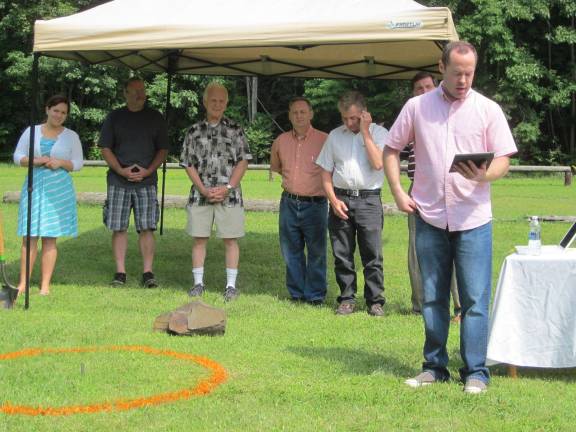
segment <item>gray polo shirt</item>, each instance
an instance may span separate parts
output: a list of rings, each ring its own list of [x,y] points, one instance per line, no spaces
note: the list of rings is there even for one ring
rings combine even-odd
[[[384,176],[384,170],[374,170],[370,164],[361,132],[354,134],[343,125],[331,131],[316,162],[320,166],[325,170],[332,173],[333,186],[342,189],[377,189],[382,187]],[[379,149],[383,149],[385,139],[388,134],[388,130],[374,123],[369,126],[370,133],[374,142]]]

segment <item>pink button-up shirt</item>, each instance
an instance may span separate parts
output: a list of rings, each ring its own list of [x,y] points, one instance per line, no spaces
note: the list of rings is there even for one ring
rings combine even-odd
[[[461,231],[475,228],[489,222],[492,218],[489,183],[469,180],[457,173],[448,173],[455,154],[460,153],[494,152],[495,158],[516,153],[517,149],[505,116],[498,104],[473,90],[464,99],[451,102],[445,96],[441,85],[435,90],[411,99],[406,103],[391,129],[386,141],[386,145],[396,150],[402,150],[409,142],[414,141],[416,168],[412,196],[417,205],[420,215],[427,223],[442,229],[447,228],[451,231]]]
[[[322,169],[314,163],[320,152],[327,137],[327,134],[312,127],[311,126],[304,137],[298,138],[293,131],[286,132],[277,137],[272,146],[270,169],[282,175],[282,186],[284,190],[290,193],[305,196],[324,196],[325,194],[322,185],[321,175]]]

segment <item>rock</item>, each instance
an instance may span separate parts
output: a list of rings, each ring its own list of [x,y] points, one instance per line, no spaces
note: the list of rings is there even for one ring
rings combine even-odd
[[[168,331],[169,325],[169,320],[172,313],[173,312],[168,312],[162,314],[155,319],[153,326],[153,331],[161,331],[165,332]]]
[[[179,335],[184,335],[188,333],[188,318],[186,313],[182,312],[173,312],[170,317],[168,325],[168,332]]]
[[[170,334],[179,335],[222,335],[225,333],[226,321],[226,315],[224,310],[208,305],[200,301],[194,301],[178,308],[173,311],[164,313],[158,316],[153,323],[153,331],[164,331]]]

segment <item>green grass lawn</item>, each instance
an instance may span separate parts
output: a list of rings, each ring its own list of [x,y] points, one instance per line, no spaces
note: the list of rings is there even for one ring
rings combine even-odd
[[[183,209],[167,209],[164,236],[158,238],[155,269],[163,288],[149,291],[139,287],[140,262],[134,232],[129,245],[128,286],[118,290],[107,285],[114,271],[110,248],[110,236],[101,223],[101,208],[92,206],[79,206],[80,237],[59,240],[59,257],[50,297],[38,296],[38,270],[32,278],[31,308],[0,312],[0,324],[5,331],[0,341],[0,354],[30,348],[59,348],[120,345],[141,345],[209,357],[226,368],[229,379],[209,395],[131,411],[73,415],[65,417],[0,415],[0,431],[208,431],[380,431],[384,430],[467,431],[574,431],[576,395],[575,370],[520,370],[520,379],[508,379],[503,368],[493,368],[492,386],[486,395],[466,396],[455,379],[448,384],[414,390],[402,385],[404,379],[419,372],[424,332],[420,317],[410,314],[410,290],[406,264],[406,219],[402,216],[385,217],[384,235],[386,316],[380,320],[367,316],[364,306],[350,317],[336,317],[333,312],[337,291],[330,258],[328,306],[318,308],[288,303],[277,233],[277,213],[247,213],[247,236],[241,240],[241,260],[238,284],[242,294],[236,302],[224,305],[221,296],[225,281],[222,243],[210,242],[206,266],[207,302],[225,309],[229,320],[224,337],[173,337],[150,331],[155,316],[188,302],[186,291],[191,285],[190,239],[184,234],[185,214]],[[191,387],[209,372],[195,364],[133,352],[59,353],[0,361],[0,403],[53,407],[130,399]],[[576,187],[564,187],[561,177],[511,177],[494,184],[494,286],[503,260],[515,244],[525,244],[528,230],[527,215],[576,215]],[[9,278],[16,282],[20,239],[15,236],[18,209],[16,204],[2,204]],[[274,199],[280,192],[280,179],[269,182],[266,172],[249,172],[243,184],[246,198]],[[104,169],[89,167],[73,175],[77,191],[105,191]],[[3,164],[0,168],[0,192],[20,189],[26,170]],[[168,194],[186,194],[190,184],[181,170],[169,170]],[[458,326],[453,324],[449,342],[450,371],[455,377],[461,364],[458,352]],[[556,243],[567,228],[567,223],[543,223],[543,243]],[[387,189],[383,201],[392,202]]]

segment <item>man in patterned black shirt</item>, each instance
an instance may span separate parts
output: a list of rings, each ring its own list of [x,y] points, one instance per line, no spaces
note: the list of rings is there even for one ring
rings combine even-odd
[[[188,131],[184,140],[180,164],[185,168],[192,183],[187,211],[188,215],[187,233],[195,239],[192,249],[192,267],[194,286],[189,292],[190,296],[201,296],[205,289],[203,278],[207,243],[214,223],[216,227],[216,236],[224,240],[227,282],[224,297],[225,301],[234,300],[239,294],[235,284],[238,272],[239,250],[237,239],[244,236],[244,212],[240,182],[252,157],[242,129],[238,124],[223,116],[228,102],[228,93],[225,87],[219,83],[213,82],[206,87],[203,97],[203,103],[206,110],[206,120],[195,123]]]

